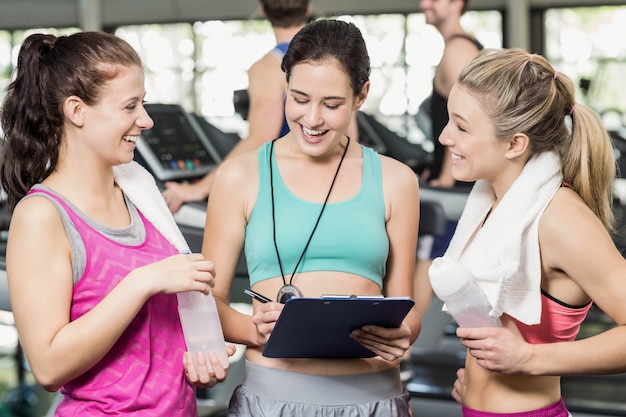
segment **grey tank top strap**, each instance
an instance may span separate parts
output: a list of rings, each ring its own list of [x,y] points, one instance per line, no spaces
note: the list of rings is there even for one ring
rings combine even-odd
[[[33,187],[33,190],[41,189],[53,194],[73,209],[85,222],[108,238],[119,243],[127,245],[140,245],[145,239],[146,234],[145,228],[137,210],[133,203],[124,196],[126,204],[131,218],[131,222],[129,226],[118,229],[106,227],[94,221],[88,217],[68,200],[48,187],[40,184]],[[80,234],[68,214],[59,202],[44,193],[36,193],[25,197],[28,198],[34,195],[45,197],[55,205],[67,233],[71,247],[72,253],[72,271],[74,285],[78,282],[84,271],[86,263],[86,250]]]

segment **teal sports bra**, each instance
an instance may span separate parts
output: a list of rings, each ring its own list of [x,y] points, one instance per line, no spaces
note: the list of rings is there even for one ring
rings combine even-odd
[[[389,250],[389,243],[385,225],[385,208],[382,187],[382,174],[380,157],[373,149],[358,145],[362,148],[363,162],[362,183],[359,192],[352,198],[343,202],[328,203],[313,237],[296,273],[316,271],[337,271],[358,275],[374,281],[381,289]],[[260,281],[282,276],[273,240],[273,232],[269,167],[270,141],[261,146],[258,151],[259,169],[259,193],[247,225],[244,249],[251,286]],[[285,186],[276,163],[272,156],[276,227],[276,240],[285,276],[288,282],[300,257],[320,212],[322,204],[303,200],[296,196]]]

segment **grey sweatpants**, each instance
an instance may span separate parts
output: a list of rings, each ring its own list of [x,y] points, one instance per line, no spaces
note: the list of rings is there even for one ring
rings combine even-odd
[[[406,417],[410,415],[409,406],[409,394],[401,384],[398,368],[373,373],[333,376],[305,374],[261,366],[247,361],[244,382],[235,391],[230,402],[228,415],[232,417],[275,417],[284,416],[355,417]]]

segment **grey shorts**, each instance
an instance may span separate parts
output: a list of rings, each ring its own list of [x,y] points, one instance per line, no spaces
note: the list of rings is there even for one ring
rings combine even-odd
[[[399,367],[379,372],[362,374],[331,376],[305,374],[261,366],[247,361],[244,382],[234,392],[230,402],[228,416],[237,417],[282,416],[375,417],[410,417],[409,404],[409,394],[402,385],[399,374]]]

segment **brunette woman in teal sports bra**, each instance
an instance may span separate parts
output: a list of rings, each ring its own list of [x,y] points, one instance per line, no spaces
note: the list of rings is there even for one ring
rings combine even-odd
[[[243,383],[234,393],[229,410],[230,416],[293,415],[409,416],[408,395],[401,383],[398,362],[417,337],[421,326],[412,310],[398,329],[369,326],[353,331],[352,337],[374,353],[372,358],[344,359],[277,359],[263,356],[262,352],[284,305],[277,301],[292,296],[319,297],[325,294],[360,294],[411,297],[419,215],[418,184],[416,176],[408,166],[360,145],[346,134],[354,113],[362,107],[369,90],[369,60],[363,38],[355,25],[336,20],[319,20],[304,27],[292,40],[283,61],[287,84],[285,112],[291,133],[252,152],[225,161],[219,169],[209,200],[203,254],[216,262],[216,284],[214,290],[226,340],[246,345],[246,371]],[[265,303],[253,301],[253,315],[243,314],[228,306],[237,260],[243,248],[246,255],[252,289],[274,301]]]

